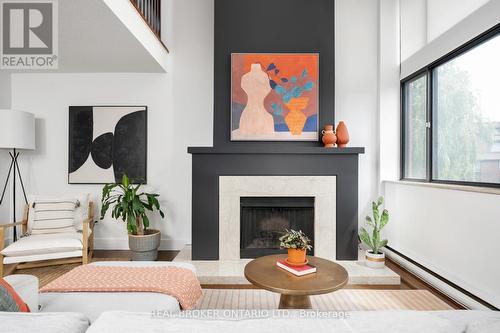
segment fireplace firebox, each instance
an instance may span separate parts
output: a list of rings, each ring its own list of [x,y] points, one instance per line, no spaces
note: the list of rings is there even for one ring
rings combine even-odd
[[[240,197],[240,258],[255,258],[260,256],[272,254],[284,253],[287,251],[280,248],[279,237],[283,234],[286,229],[302,230],[311,240],[314,246],[314,197]],[[314,255],[314,247],[307,254]]]

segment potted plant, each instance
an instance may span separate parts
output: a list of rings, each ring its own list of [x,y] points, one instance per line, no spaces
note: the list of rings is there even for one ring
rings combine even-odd
[[[160,230],[149,229],[149,219],[146,212],[157,210],[162,218],[165,216],[161,209],[157,198],[160,194],[153,194],[142,192],[138,193],[142,184],[132,184],[127,175],[124,174],[121,183],[111,184],[106,184],[103,189],[102,194],[101,221],[110,207],[113,206],[112,211],[112,217],[116,219],[121,218],[127,225],[129,243],[129,247],[132,252],[132,260],[156,260],[161,238]]]
[[[370,248],[366,252],[366,263],[368,267],[375,268],[383,268],[385,264],[385,254],[381,250],[382,247],[386,246],[388,242],[387,239],[381,240],[380,232],[389,221],[389,213],[385,208],[380,214],[380,206],[384,203],[384,199],[382,196],[378,198],[377,202],[372,202],[373,219],[366,215],[366,224],[372,228],[371,237],[366,229],[362,227],[360,230],[360,240]]]
[[[312,249],[312,246],[310,244],[310,239],[301,231],[289,230],[291,231],[285,230],[285,234],[279,238],[280,242],[280,247],[288,249],[288,256],[287,261],[292,264],[306,264],[306,251]]]

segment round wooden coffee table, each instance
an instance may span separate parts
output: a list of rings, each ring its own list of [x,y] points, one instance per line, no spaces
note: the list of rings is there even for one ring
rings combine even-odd
[[[281,294],[279,306],[279,309],[311,309],[311,304],[309,296],[328,293],[340,289],[348,283],[348,273],[341,265],[322,258],[308,256],[309,264],[316,266],[317,270],[315,273],[299,277],[280,268],[276,264],[277,260],[285,259],[288,255],[271,255],[257,258],[248,263],[245,267],[244,273],[247,280],[257,287]]]

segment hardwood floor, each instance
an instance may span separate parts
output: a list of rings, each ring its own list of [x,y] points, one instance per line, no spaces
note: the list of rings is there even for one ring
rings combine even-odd
[[[363,285],[350,285],[345,288],[349,289],[361,289],[384,290],[427,290],[437,297],[445,302],[454,309],[464,309],[464,307],[443,294],[391,260],[386,259],[386,265],[401,276],[401,284],[397,286]],[[56,266],[18,270],[14,274],[31,274],[37,276],[40,280],[40,284],[44,285],[49,282],[68,271],[77,266],[79,264],[72,264],[70,265]],[[126,250],[95,250],[93,261],[104,261],[108,260],[115,261],[126,261],[130,260],[130,251]],[[249,289],[256,288],[251,285],[201,285],[206,289]],[[179,251],[159,251],[158,261],[169,261],[173,260]]]
[[[444,301],[454,309],[465,309],[465,307],[451,299],[419,278],[396,263],[386,258],[386,265],[392,270],[401,276],[401,280],[400,289],[412,289],[427,290],[437,297]]]

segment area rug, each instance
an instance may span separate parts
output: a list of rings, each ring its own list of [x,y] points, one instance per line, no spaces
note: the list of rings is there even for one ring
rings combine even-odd
[[[438,298],[428,291],[424,290],[361,290],[346,289],[323,295],[311,296],[312,309],[326,311],[359,311],[382,310],[418,310],[422,311],[451,310],[452,308],[446,303]],[[245,289],[204,289],[202,298],[197,305],[197,309],[277,309],[279,302],[279,295],[265,290]]]

